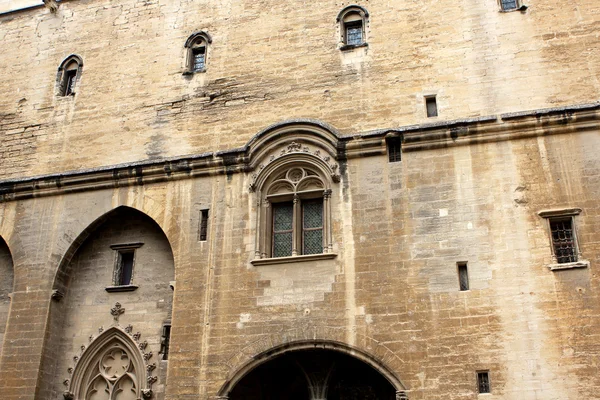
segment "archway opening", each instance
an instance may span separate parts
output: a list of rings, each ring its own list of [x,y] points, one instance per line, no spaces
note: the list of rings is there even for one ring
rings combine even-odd
[[[13,290],[14,273],[11,253],[6,243],[2,237],[0,237],[0,355],[2,352],[2,347],[10,306],[10,294]]]
[[[395,400],[396,388],[379,372],[371,366],[355,357],[338,351],[326,349],[304,349],[284,353],[256,367],[245,375],[233,388],[229,394],[229,400]]]

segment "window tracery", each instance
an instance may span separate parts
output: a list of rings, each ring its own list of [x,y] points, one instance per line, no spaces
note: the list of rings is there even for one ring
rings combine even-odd
[[[254,175],[251,190],[256,190],[259,210],[258,215],[257,245],[255,254],[257,259],[265,259],[328,254],[333,252],[331,229],[331,182],[338,182],[337,165],[324,150],[294,142],[285,147],[273,150],[267,162],[258,166],[258,173]]]

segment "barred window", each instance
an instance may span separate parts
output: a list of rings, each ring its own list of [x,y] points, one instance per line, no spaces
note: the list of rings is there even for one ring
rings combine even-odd
[[[388,158],[389,162],[401,162],[401,137],[391,137],[386,139],[387,143],[388,154]]]
[[[302,230],[302,237],[303,241],[302,246],[302,254],[319,254],[323,252],[323,204],[322,199],[303,202],[302,205],[303,223]]]
[[[490,381],[489,376],[489,371],[479,371],[478,373],[477,371],[477,376],[478,392],[481,393],[491,393]]]
[[[457,265],[458,268],[459,284],[460,291],[465,291],[469,290],[469,279],[468,275],[467,262],[459,262]]]
[[[555,256],[558,263],[569,263],[577,261],[577,252],[575,238],[573,231],[573,225],[571,216],[566,218],[551,218],[549,222],[552,240],[552,244]]]
[[[293,247],[293,203],[291,202],[273,204],[273,257],[283,257],[292,255]]]
[[[208,221],[209,211],[210,210],[206,209],[205,210],[201,210],[200,220],[199,235],[199,240],[202,241],[206,241],[207,239],[208,227]]]
[[[195,72],[199,72],[205,69],[205,63],[206,47],[204,46],[199,46],[201,47],[194,48],[193,51],[193,71]]]

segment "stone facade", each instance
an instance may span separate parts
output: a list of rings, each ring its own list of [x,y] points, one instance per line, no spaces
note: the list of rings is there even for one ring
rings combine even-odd
[[[2,44],[0,94],[0,392],[5,400],[98,399],[105,387],[117,399],[255,399],[241,389],[254,390],[250,378],[275,367],[290,368],[289,356],[305,366],[320,358],[363,367],[390,387],[372,393],[397,399],[584,400],[596,398],[600,387],[600,276],[600,159],[599,5],[593,0],[565,3],[533,1],[523,10],[500,12],[496,0],[431,3],[368,1],[363,28],[366,45],[343,49],[343,22],[335,19],[347,3],[139,1],[73,0],[4,12],[0,7],[0,37]],[[272,258],[273,205],[284,201],[294,205],[294,255]],[[322,200],[323,253],[303,255],[299,203]],[[558,263],[551,239],[549,215],[573,224],[577,262]],[[206,70],[190,73],[191,50],[185,40],[203,31]],[[325,360],[308,377],[312,400],[327,397]],[[362,386],[343,392],[351,383],[340,378],[334,400],[369,399]],[[122,250],[135,251],[132,281],[119,282]],[[65,92],[69,55],[79,56],[71,93]],[[476,372],[489,372],[491,394],[480,395]],[[436,95],[439,117],[427,118],[424,96]],[[469,290],[460,290],[457,265],[468,266]],[[401,160],[390,162],[391,145],[401,142]],[[169,357],[164,359],[165,326],[171,326]],[[289,175],[293,169],[304,171],[306,183]],[[103,379],[90,373],[101,368]]]

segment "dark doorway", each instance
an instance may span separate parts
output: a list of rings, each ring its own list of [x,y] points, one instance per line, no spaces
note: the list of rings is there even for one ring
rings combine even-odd
[[[257,367],[240,380],[230,393],[229,400],[395,400],[395,390],[388,380],[373,368],[360,360],[346,354],[331,350],[316,349],[291,351],[280,356]]]

